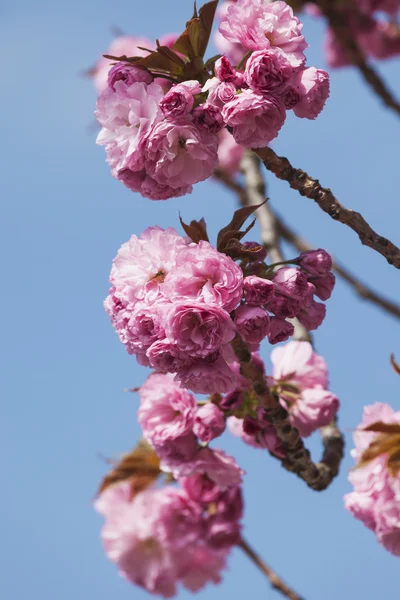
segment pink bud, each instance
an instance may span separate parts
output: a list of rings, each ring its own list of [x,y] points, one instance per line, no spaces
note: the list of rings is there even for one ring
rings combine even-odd
[[[329,81],[329,74],[324,70],[313,67],[302,69],[298,74],[297,79],[297,84],[302,97],[300,101],[296,104],[293,110],[296,115],[301,118],[315,119],[322,110],[329,95],[330,90]]]
[[[307,330],[310,331],[317,329],[322,323],[326,315],[326,308],[325,304],[320,303],[313,301],[310,306],[301,310],[297,317]]]
[[[225,428],[225,419],[222,411],[216,405],[211,402],[206,402],[208,403],[198,408],[195,418],[193,427],[193,431],[202,442],[209,442],[222,434]]]
[[[312,275],[319,275],[317,276],[325,275],[331,270],[332,266],[332,258],[325,250],[321,249],[307,251],[301,254],[299,258],[299,263],[302,269],[303,269]]]
[[[236,70],[231,64],[229,60],[226,56],[222,56],[215,64],[215,74],[217,78],[221,81],[234,82],[236,77]]]
[[[234,410],[240,407],[243,403],[243,398],[241,390],[234,390],[225,395],[219,403],[219,407],[223,410],[229,411],[230,410]]]
[[[280,294],[275,294],[267,304],[267,309],[271,312],[276,316],[283,319],[288,318],[294,318],[298,313],[301,308],[302,304],[299,300],[293,299]]]
[[[270,319],[268,313],[261,307],[242,304],[235,312],[235,317],[234,321],[238,332],[244,341],[251,344],[258,344],[265,338],[269,330],[269,323]]]
[[[273,279],[277,291],[281,294],[297,300],[302,300],[308,291],[307,280],[305,275],[300,269],[291,267],[283,267],[276,272]]]
[[[274,288],[275,287],[273,282],[256,276],[247,276],[243,282],[243,291],[245,300],[249,304],[262,305],[267,303],[275,293]]]
[[[269,343],[274,344],[285,341],[294,334],[294,326],[286,320],[275,317],[271,317],[270,322],[270,330],[268,335]]]
[[[320,277],[313,277],[311,280],[315,288],[315,293],[320,299],[324,301],[328,300],[331,296],[332,292],[334,288],[336,279],[334,273],[330,272],[325,275]]]

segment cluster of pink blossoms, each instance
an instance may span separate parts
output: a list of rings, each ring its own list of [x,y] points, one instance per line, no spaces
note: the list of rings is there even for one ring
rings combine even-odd
[[[130,484],[124,481],[106,489],[96,502],[96,508],[106,519],[102,534],[105,551],[110,560],[118,565],[120,573],[129,581],[144,588],[149,592],[168,598],[176,594],[177,584],[182,583],[187,589],[196,592],[209,582],[220,583],[221,571],[225,568],[227,555],[240,538],[240,519],[242,515],[242,500],[240,486],[220,487],[205,475],[180,478],[177,487],[168,486],[161,488],[153,486],[141,492],[132,499]]]
[[[104,145],[112,174],[132,190],[152,200],[162,200],[190,193],[194,184],[210,177],[218,165],[218,152],[220,143],[226,145],[226,136],[232,134],[234,141],[241,146],[253,148],[267,146],[277,135],[285,121],[287,111],[292,109],[299,118],[315,119],[321,111],[329,94],[329,77],[325,71],[311,67],[306,67],[304,51],[307,45],[301,31],[302,25],[288,5],[281,1],[270,3],[259,0],[238,0],[229,7],[219,27],[219,32],[229,44],[240,45],[244,55],[240,65],[234,66],[225,54],[207,68],[203,67],[192,80],[185,77],[185,72],[191,64],[189,58],[179,54],[174,54],[182,75],[165,76],[136,62],[122,61],[114,65],[108,73],[107,86],[99,96],[95,114],[102,128],[97,139],[97,144]],[[121,38],[121,46],[115,44],[114,52],[123,51],[129,53],[131,38]],[[98,66],[95,76],[101,84],[106,62]],[[167,42],[170,46],[173,42],[170,35]]]
[[[397,19],[400,8],[400,0],[355,0],[351,2],[336,3],[336,10],[340,12],[342,20],[347,24],[350,33],[366,56],[376,59],[385,59],[400,54],[400,31]],[[328,28],[325,40],[325,51],[328,64],[332,67],[341,67],[351,64],[339,40],[337,40],[332,30]],[[311,2],[305,7],[308,13],[317,16],[321,15],[318,6]]]
[[[153,227],[145,230],[139,238],[134,235],[120,249],[114,261],[110,276],[111,288],[105,306],[120,339],[141,364],[152,367],[159,372],[176,374],[175,378],[182,386],[198,393],[224,393],[240,387],[242,378],[231,343],[237,333],[255,352],[265,337],[272,344],[287,340],[293,333],[293,326],[287,319],[297,317],[308,330],[317,329],[324,319],[326,311],[325,303],[315,301],[314,296],[327,301],[336,282],[331,270],[331,257],[323,250],[308,251],[293,261],[297,266],[271,269],[264,263],[265,253],[263,249],[239,266],[234,260],[205,241],[197,243],[178,235],[175,230]],[[248,242],[247,247],[255,243]]]
[[[345,496],[345,505],[354,517],[362,521],[366,527],[375,532],[378,541],[390,552],[396,556],[400,556],[400,474],[391,474],[387,466],[387,454],[382,454],[363,467],[357,468],[350,472],[349,479],[355,490]],[[375,423],[394,424],[400,425],[400,411],[395,412],[389,405],[380,403],[365,407],[362,422],[354,435],[355,449],[351,452],[357,463],[364,452],[379,434],[362,430]]]
[[[272,376],[267,378],[271,390],[278,394],[282,405],[288,410],[292,425],[297,428],[301,437],[307,437],[319,428],[330,423],[335,416],[339,408],[339,399],[327,389],[328,385],[328,372],[326,362],[321,356],[314,352],[309,342],[291,341],[285,345],[274,349],[271,354],[271,359],[273,367]],[[231,415],[228,420],[228,427],[233,434],[241,438],[244,442],[257,448],[266,448],[275,455],[282,456],[282,449],[273,427],[266,417],[264,411],[258,407],[255,412],[254,417],[239,418]],[[225,402],[235,396],[235,408],[238,408],[245,399],[245,391],[238,390],[235,395],[231,394]]]

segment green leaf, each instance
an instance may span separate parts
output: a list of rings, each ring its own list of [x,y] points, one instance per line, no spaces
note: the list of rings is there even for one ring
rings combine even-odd
[[[189,225],[185,224],[180,216],[180,221],[183,229],[188,236],[193,242],[198,243],[202,240],[209,242],[209,240],[207,232],[206,223],[203,217],[200,221],[192,220]]]

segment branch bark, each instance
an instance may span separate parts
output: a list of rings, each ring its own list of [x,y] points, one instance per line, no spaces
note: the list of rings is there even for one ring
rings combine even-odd
[[[267,565],[249,544],[243,539],[242,539],[239,546],[243,551],[268,579],[272,587],[289,600],[304,600],[304,598],[302,597],[285,584],[285,583],[269,565]]]
[[[318,180],[313,179],[305,172],[292,166],[287,158],[278,156],[271,148],[267,147],[262,149],[254,149],[253,151],[261,160],[267,169],[273,173],[280,179],[287,181],[292,189],[297,190],[302,195],[315,201],[321,209],[334,219],[346,225],[357,233],[362,244],[371,248],[386,258],[387,262],[400,270],[400,250],[396,245],[386,238],[381,236],[374,231],[361,214],[345,207],[337,200],[330,189],[322,187]]]

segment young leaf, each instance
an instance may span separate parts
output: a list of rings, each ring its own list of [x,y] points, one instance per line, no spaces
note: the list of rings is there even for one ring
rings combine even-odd
[[[199,56],[204,57],[206,52],[207,48],[213,25],[216,9],[218,4],[218,0],[214,0],[207,3],[199,10],[199,17],[201,26],[199,44]]]
[[[251,228],[254,224],[254,222],[247,228],[245,232],[240,232],[240,229],[250,215],[254,213],[263,203],[259,205],[250,206],[239,209],[235,212],[231,221],[227,226],[220,230],[217,239],[217,249],[221,251],[221,250],[226,244],[230,238],[234,237],[237,239],[241,239]]]
[[[99,488],[98,493],[100,494],[110,486],[123,481],[129,481],[131,485],[131,490],[132,498],[138,493],[142,491],[155,481],[161,472],[159,466],[159,458],[150,446],[143,439],[133,451],[123,456],[118,464],[114,468],[103,480]]]
[[[209,241],[206,227],[206,223],[203,217],[200,221],[192,220],[189,225],[185,224],[180,216],[180,221],[183,229],[188,236],[193,242],[197,243],[202,240]]]
[[[386,461],[389,472],[394,476],[398,475],[400,471],[400,424],[393,423],[389,424],[381,422],[377,422],[370,425],[363,429],[363,431],[374,432],[379,433],[362,454],[359,462],[355,468],[363,468],[379,456],[386,455]]]
[[[191,59],[195,57],[195,53],[192,45],[190,39],[187,28],[179,37],[174,44],[172,48],[187,58]]]

